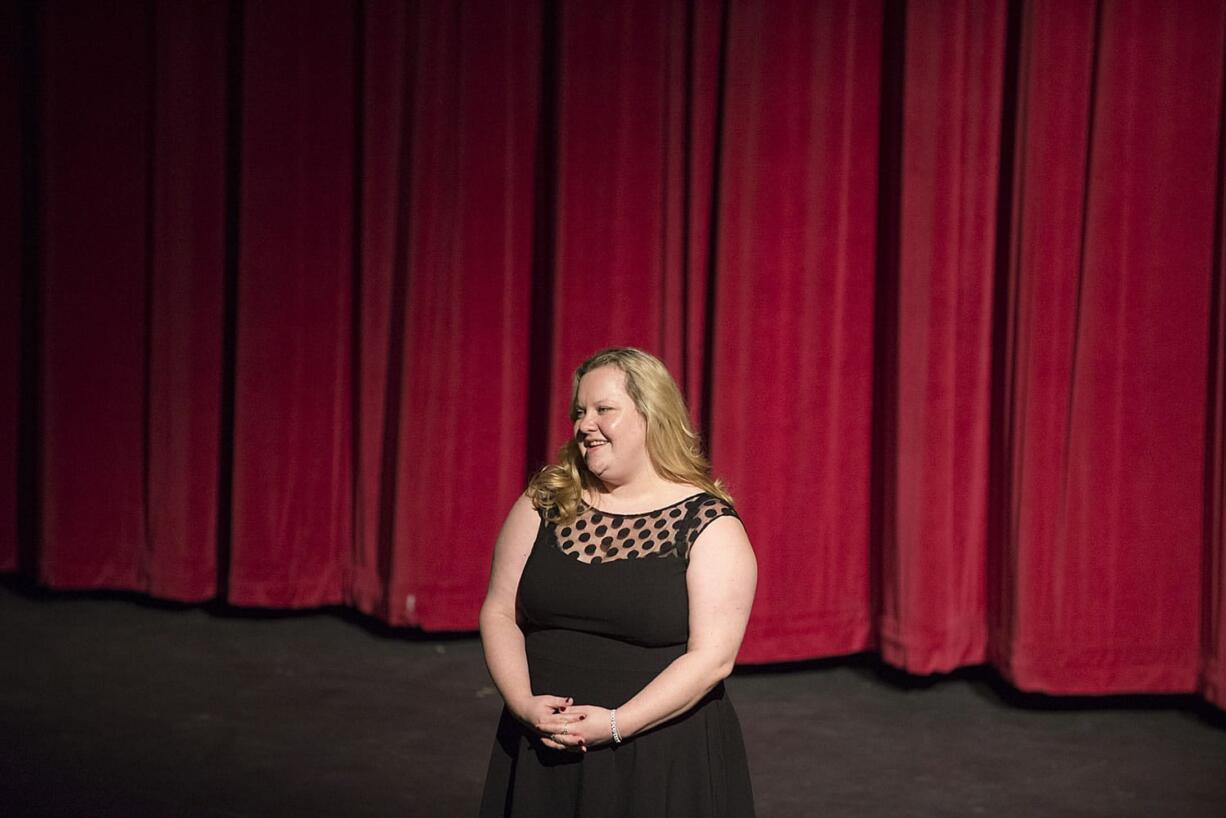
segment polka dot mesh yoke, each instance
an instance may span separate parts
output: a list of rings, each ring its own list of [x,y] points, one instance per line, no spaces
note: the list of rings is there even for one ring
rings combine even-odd
[[[585,506],[573,523],[558,527],[556,534],[557,543],[562,552],[584,563],[595,563],[651,557],[680,557],[687,560],[692,545],[710,522],[723,516],[738,516],[731,506],[711,494],[701,493],[656,510],[638,514],[613,514]]]

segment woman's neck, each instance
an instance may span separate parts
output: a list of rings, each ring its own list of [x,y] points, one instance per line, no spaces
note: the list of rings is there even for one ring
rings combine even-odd
[[[673,499],[673,495],[686,488],[666,480],[653,471],[650,475],[646,475],[618,484],[613,484],[599,480],[589,500],[594,505],[611,510],[617,509],[626,510],[652,504],[662,499],[668,500]]]

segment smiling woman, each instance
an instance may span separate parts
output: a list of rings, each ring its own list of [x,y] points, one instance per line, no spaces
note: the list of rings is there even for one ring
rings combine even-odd
[[[743,637],[756,583],[756,563],[746,533],[725,490],[712,477],[679,391],[660,360],[638,349],[618,348],[599,352],[575,370],[572,395],[573,436],[560,451],[559,462],[540,471],[511,510],[497,541],[488,595],[481,613],[481,636],[490,673],[506,703],[491,756],[481,816],[752,816],[753,800],[740,727],[724,686]]]

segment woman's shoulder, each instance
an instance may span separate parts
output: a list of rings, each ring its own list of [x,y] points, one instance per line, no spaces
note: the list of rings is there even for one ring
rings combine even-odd
[[[537,502],[527,491],[517,497],[509,510],[507,517],[508,522],[517,520],[521,525],[525,525],[531,520],[534,524],[539,521],[542,514]]]
[[[731,497],[727,495],[719,484],[715,484],[714,490],[709,486],[686,484],[677,484],[677,494],[686,505],[694,505],[705,507],[733,510],[735,507]]]
[[[701,521],[709,522],[723,516],[739,517],[736,508],[729,498],[722,497],[707,490],[700,490],[686,498],[683,502],[691,516],[695,517]]]

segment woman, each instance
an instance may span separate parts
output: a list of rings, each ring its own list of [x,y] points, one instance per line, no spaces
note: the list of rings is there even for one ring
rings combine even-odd
[[[539,472],[511,509],[496,544],[489,590],[479,620],[488,670],[506,703],[491,757],[481,809],[481,816],[752,816],[752,797],[740,727],[722,682],[733,667],[752,604],[757,562],[728,495],[710,475],[679,391],[660,360],[634,348],[614,348],[597,353],[574,372],[572,398],[573,436],[560,452],[560,462]]]

